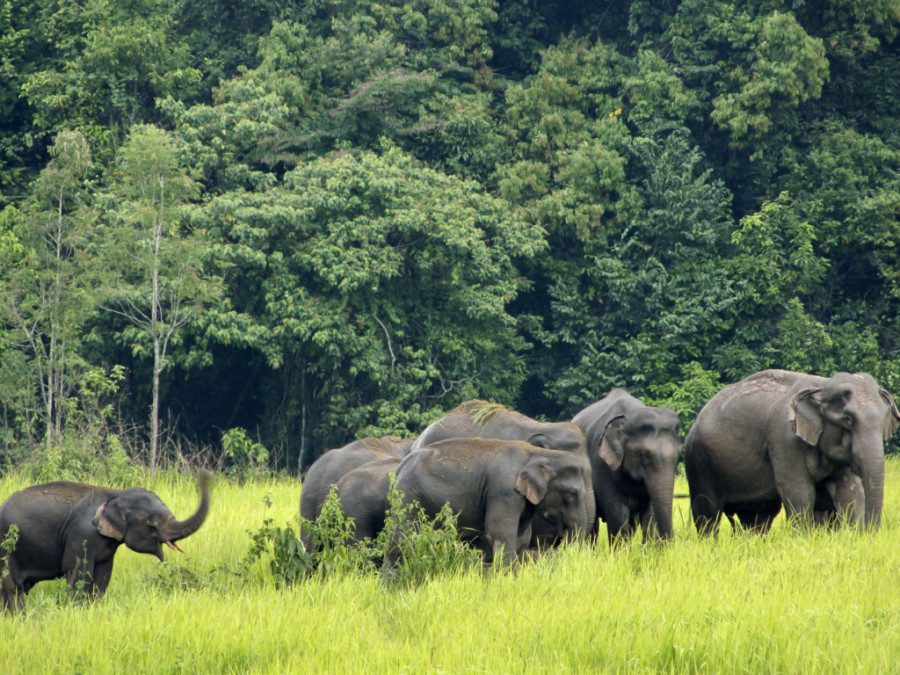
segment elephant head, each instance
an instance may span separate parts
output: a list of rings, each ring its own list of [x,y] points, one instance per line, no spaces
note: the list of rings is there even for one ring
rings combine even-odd
[[[864,373],[838,373],[819,385],[803,388],[793,395],[790,401],[789,419],[793,424],[794,433],[806,443],[818,449],[827,462],[837,466],[849,466],[851,471],[860,477],[865,495],[865,526],[879,526],[883,502],[884,474],[884,442],[894,434],[900,425],[900,412],[890,394],[879,386],[871,375]]]
[[[195,513],[186,519],[179,522],[156,494],[142,488],[131,488],[118,491],[98,507],[93,519],[94,524],[100,534],[126,544],[132,551],[154,555],[163,561],[162,544],[181,552],[176,542],[196,532],[205,521],[209,508],[209,486],[210,474],[204,470],[199,477],[200,503]]]
[[[613,416],[606,425],[597,450],[599,456],[612,472],[619,471],[623,478],[637,486],[643,485],[652,508],[652,520],[657,534],[666,539],[673,538],[672,508],[675,470],[680,452],[679,431],[680,423],[676,414],[670,408],[642,407],[632,407],[626,413]]]
[[[564,538],[586,531],[588,525],[585,506],[586,496],[583,467],[578,457],[568,453],[551,451],[552,455],[542,454],[531,459],[521,470],[516,479],[515,490],[524,496],[528,502],[537,508],[537,513],[548,523],[556,529],[555,533],[558,538]]]

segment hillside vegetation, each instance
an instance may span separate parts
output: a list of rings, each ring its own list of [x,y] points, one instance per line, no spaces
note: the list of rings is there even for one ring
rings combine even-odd
[[[769,366],[829,375],[837,370],[871,372],[890,392],[900,390],[900,175],[899,0],[620,2],[457,0],[250,2],[0,0],[0,466],[32,463],[66,472],[90,449],[152,467],[186,461],[298,470],[326,450],[363,435],[413,435],[463,400],[482,397],[547,420],[566,419],[616,386],[677,410],[685,427],[717,387]]]

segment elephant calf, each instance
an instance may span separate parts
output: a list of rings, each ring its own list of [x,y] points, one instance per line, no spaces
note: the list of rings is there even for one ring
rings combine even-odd
[[[201,495],[198,510],[186,520],[178,521],[156,494],[141,488],[115,489],[65,481],[35,485],[14,493],[0,507],[0,537],[5,537],[13,525],[18,527],[18,536],[14,550],[8,557],[5,568],[0,562],[0,597],[7,612],[24,610],[25,596],[37,582],[66,576],[70,590],[83,580],[88,597],[96,598],[103,595],[110,581],[116,549],[123,543],[136,552],[152,554],[163,560],[162,544],[181,551],[175,542],[196,532],[205,521],[209,508],[208,483],[212,475],[204,471],[198,476]]]
[[[429,518],[434,518],[447,503],[457,516],[457,524],[462,540],[474,540],[483,536],[493,550],[493,559],[497,561],[502,549],[502,560],[508,564],[515,561],[521,543],[529,540],[532,521],[539,513],[559,538],[586,531],[585,505],[586,493],[582,458],[573,453],[539,448],[524,442],[474,438],[462,438],[442,441],[423,447],[405,458],[396,470],[396,486],[403,494],[405,503],[418,502]],[[389,572],[399,556],[396,546],[390,545],[384,557],[384,569]]]

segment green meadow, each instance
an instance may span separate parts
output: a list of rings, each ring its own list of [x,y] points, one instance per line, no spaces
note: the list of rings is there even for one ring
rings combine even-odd
[[[43,582],[30,595],[24,616],[0,615],[0,672],[7,673],[333,673],[522,673],[663,672],[770,673],[897,672],[900,653],[900,461],[889,460],[883,525],[878,532],[796,530],[780,519],[767,538],[731,532],[726,522],[718,540],[699,540],[689,521],[687,499],[677,500],[676,539],[667,546],[628,544],[610,552],[604,538],[597,546],[572,545],[509,573],[474,570],[436,577],[420,586],[403,589],[385,585],[377,574],[308,580],[283,590],[274,585],[265,558],[248,567],[241,564],[250,546],[250,535],[268,518],[281,525],[296,518],[300,486],[288,477],[240,482],[221,478],[213,485],[210,519],[196,535],[183,541],[184,555],[167,550],[167,563],[120,548],[107,596],[92,605],[71,601],[60,582]],[[163,474],[146,482],[180,518],[196,507],[196,491],[190,478]],[[26,484],[14,475],[0,479],[0,500]],[[675,491],[688,491],[680,477]]]

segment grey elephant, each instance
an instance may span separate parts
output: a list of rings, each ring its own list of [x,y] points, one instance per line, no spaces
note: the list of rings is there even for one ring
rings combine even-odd
[[[523,441],[537,447],[568,452],[576,455],[582,460],[586,494],[585,507],[585,520],[590,524],[595,523],[596,515],[590,463],[588,459],[584,434],[576,425],[568,422],[541,422],[497,404],[480,400],[472,400],[463,403],[443,417],[430,425],[418,436],[411,448],[416,450],[439,441],[454,438],[479,438]],[[558,541],[553,534],[554,527],[544,522],[539,514],[534,520],[532,545],[546,547]]]
[[[196,532],[206,520],[210,504],[208,485],[211,475],[204,471],[199,474],[200,503],[196,512],[185,520],[178,521],[157,495],[142,488],[115,489],[67,481],[59,481],[31,486],[13,494],[0,507],[0,536],[5,537],[13,525],[18,528],[17,541],[4,566],[0,562],[1,596],[6,611],[24,610],[25,597],[36,583],[65,576],[70,590],[83,580],[88,597],[97,598],[104,594],[110,581],[115,553],[122,543],[133,551],[154,555],[163,561],[162,545],[181,551],[176,542]]]
[[[553,528],[556,536],[563,538],[584,532],[587,526],[585,515],[585,485],[583,465],[580,457],[573,453],[536,447],[525,442],[474,438],[461,438],[441,441],[421,448],[403,459],[396,471],[396,486],[403,494],[404,503],[418,502],[429,518],[434,518],[447,503],[457,516],[457,526],[462,540],[471,541],[481,538],[490,544],[494,562],[515,563],[522,541],[527,541],[534,516],[539,513]],[[400,555],[396,545],[389,545],[384,557],[383,565],[389,572]]]
[[[766,532],[783,506],[789,518],[798,517],[810,522],[821,521],[829,511],[843,514],[861,526],[878,527],[881,518],[884,486],[884,442],[898,429],[900,414],[892,397],[869,374],[840,372],[828,378],[781,370],[764,370],[722,389],[702,408],[685,440],[685,460],[694,524],[701,533],[716,533],[723,512],[733,522],[735,517],[748,529]]]
[[[337,482],[337,493],[343,515],[353,520],[354,524],[353,541],[360,542],[368,538],[374,540],[384,527],[388,503],[391,474],[395,473],[401,462],[401,458],[387,458],[369,462],[346,474]]]
[[[413,444],[413,439],[404,439],[394,436],[386,436],[379,438],[369,437],[356,440],[342,447],[327,451],[311,465],[303,481],[300,499],[300,514],[303,519],[313,521],[318,518],[332,485],[336,485],[341,478],[353,470],[369,462],[377,460],[402,458],[409,453]],[[312,552],[312,542],[301,526],[301,540],[308,552]]]
[[[673,538],[673,519],[672,512],[675,472],[681,449],[679,417],[672,409],[664,407],[650,407],[621,389],[614,389],[607,396],[583,409],[571,421],[584,432],[592,471],[593,489],[598,517],[606,522],[610,545],[618,539],[628,539],[641,524],[645,541],[652,537]],[[594,535],[598,530],[595,522]]]

